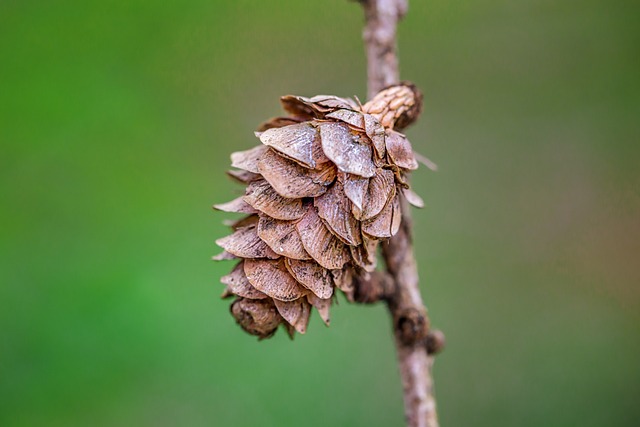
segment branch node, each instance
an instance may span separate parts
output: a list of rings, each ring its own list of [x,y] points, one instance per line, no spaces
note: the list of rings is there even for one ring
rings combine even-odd
[[[404,345],[411,346],[426,339],[428,334],[429,323],[428,319],[422,311],[412,307],[408,307],[398,311],[396,315],[395,327],[398,335],[397,336]]]
[[[383,301],[388,301],[395,293],[395,283],[392,277],[387,273],[380,271],[376,271],[371,273],[361,275],[354,278],[354,302],[365,304],[371,304]]]
[[[443,332],[439,330],[430,330],[425,340],[425,344],[428,354],[433,355],[437,354],[443,351],[446,344],[445,336]]]

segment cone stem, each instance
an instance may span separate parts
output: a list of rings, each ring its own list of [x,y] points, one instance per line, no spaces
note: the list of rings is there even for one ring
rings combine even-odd
[[[420,295],[417,266],[412,245],[411,232],[412,223],[408,206],[405,202],[402,207],[402,225],[399,231],[382,249],[388,272],[395,283],[394,293],[386,301],[393,320],[395,340],[403,387],[406,419],[408,427],[438,427],[438,423],[432,375],[433,356],[428,354],[426,343],[429,327],[427,312]],[[366,22],[363,35],[367,56],[368,78],[368,99],[372,99],[381,89],[399,82],[399,75],[396,36],[397,24],[408,10],[408,0],[361,0],[365,12]]]

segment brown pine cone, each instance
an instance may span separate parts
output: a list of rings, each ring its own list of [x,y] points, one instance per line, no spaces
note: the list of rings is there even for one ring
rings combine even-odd
[[[410,190],[406,174],[418,167],[411,145],[404,135],[394,130],[404,128],[416,119],[421,107],[421,95],[413,85],[405,83],[384,89],[365,105],[343,98],[322,95],[311,98],[287,96],[281,98],[282,105],[291,116],[274,118],[263,124],[256,133],[263,145],[231,155],[233,170],[228,172],[231,177],[247,186],[245,195],[228,203],[214,206],[217,210],[247,214],[244,218],[230,224],[234,233],[215,242],[225,250],[213,259],[240,259],[233,271],[220,281],[227,286],[222,297],[235,297],[230,311],[244,330],[263,339],[272,336],[279,324],[283,324],[292,338],[296,330],[305,334],[312,306],[316,308],[325,323],[329,325],[329,311],[336,287],[353,300],[353,275],[365,275],[375,269],[378,244],[396,234],[401,222],[400,196],[419,208],[423,206],[422,199]]]

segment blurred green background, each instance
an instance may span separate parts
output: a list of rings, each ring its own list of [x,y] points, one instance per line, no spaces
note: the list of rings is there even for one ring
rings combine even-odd
[[[282,334],[260,344],[235,326],[218,280],[232,265],[211,263],[215,239],[227,233],[221,222],[227,215],[211,212],[210,204],[232,199],[241,190],[224,176],[230,152],[256,145],[252,130],[263,120],[279,113],[279,95],[329,93],[344,96],[365,95],[365,61],[361,44],[362,10],[356,3],[340,0],[306,1],[5,1],[0,2],[0,375],[0,426],[403,426],[402,401],[388,317],[383,308],[341,304],[333,310],[332,328],[324,328],[316,315],[307,334],[291,342]],[[423,293],[435,325],[446,332],[449,345],[434,367],[442,426],[639,426],[640,417],[640,35],[638,2],[582,0],[414,1],[400,31],[402,77],[416,82],[426,94],[423,118],[408,133],[416,149],[440,164],[437,174],[421,168],[412,178],[428,207],[413,214]]]

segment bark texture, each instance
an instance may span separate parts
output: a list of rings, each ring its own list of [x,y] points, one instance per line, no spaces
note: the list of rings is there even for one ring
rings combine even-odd
[[[410,234],[411,222],[407,204],[402,207],[403,219],[400,231],[383,246],[383,254],[389,273],[395,282],[395,292],[387,302],[394,324],[394,331],[404,395],[405,411],[408,427],[438,427],[438,422],[432,375],[433,355],[429,355],[427,344],[429,337],[429,322],[419,289],[417,267]]]
[[[412,245],[410,212],[406,202],[402,207],[402,222],[399,232],[382,247],[388,273],[394,284],[391,293],[385,285],[385,298],[393,320],[395,340],[404,392],[405,414],[408,426],[413,427],[438,427],[438,423],[432,376],[433,356],[428,353],[428,343],[434,341],[434,336],[442,342],[443,338],[441,333],[429,335],[429,323],[426,310],[420,294],[417,267]],[[372,97],[385,87],[399,82],[399,75],[396,36],[397,24],[407,11],[408,7],[407,0],[362,0],[366,19],[366,24],[363,34],[367,56],[368,72],[368,97]]]
[[[370,99],[383,88],[398,82],[399,75],[396,36],[397,22],[404,16],[408,9],[408,0],[361,0],[365,11],[366,24],[363,35],[367,57],[368,71],[368,98]]]

